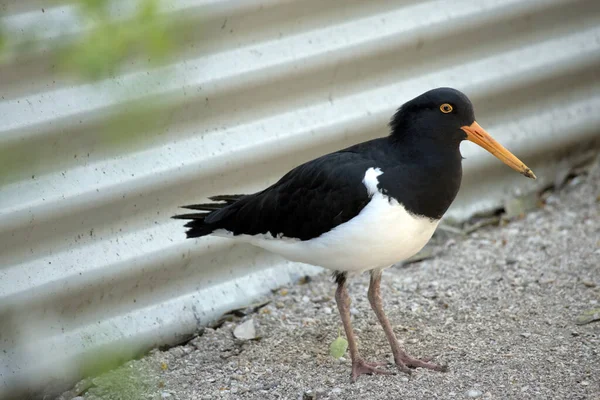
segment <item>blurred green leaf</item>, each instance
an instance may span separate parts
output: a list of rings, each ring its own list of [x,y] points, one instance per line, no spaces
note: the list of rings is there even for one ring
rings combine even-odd
[[[85,28],[76,35],[66,34],[48,39],[42,30],[42,26],[51,26],[53,20],[44,20],[44,24],[33,23],[17,32],[0,23],[0,62],[18,65],[40,61],[51,63],[56,70],[69,78],[77,78],[87,81],[99,81],[119,75],[132,65],[138,71],[148,70],[149,74],[140,74],[134,79],[108,81],[104,84],[96,86],[96,90],[108,91],[103,95],[114,96],[119,106],[110,110],[110,115],[100,127],[90,121],[86,134],[81,140],[81,145],[90,147],[97,155],[103,152],[137,148],[142,143],[154,140],[166,130],[171,122],[171,113],[179,104],[161,104],[162,99],[149,96],[135,100],[129,100],[132,95],[151,94],[150,88],[171,78],[169,67],[150,71],[152,66],[165,65],[189,30],[197,29],[197,25],[182,17],[174,21],[169,13],[162,12],[162,0],[130,0],[132,7],[114,7],[120,0],[68,0],[77,12],[75,24]],[[48,168],[69,165],[68,157],[73,163],[72,154],[63,154],[44,146],[29,150],[25,156],[19,147],[0,149],[0,183],[4,183],[49,172]],[[72,79],[57,81],[57,85],[72,84]],[[62,26],[52,26],[51,31],[61,32]],[[40,18],[49,18],[48,11],[39,13]]]
[[[176,39],[181,39],[182,27],[170,20],[168,13],[161,12],[161,0],[134,0],[135,11],[127,18],[121,19],[111,14],[111,5],[115,1],[105,0],[71,0],[80,18],[79,25],[88,27],[74,42],[62,40],[51,41],[47,44],[53,48],[50,53],[58,53],[57,61],[63,72],[89,80],[98,80],[113,76],[121,71],[128,61],[138,58],[156,65],[163,63],[175,49]],[[5,31],[6,27],[0,26],[0,53],[10,47],[9,43],[16,43],[13,56],[17,57],[35,51],[41,43],[37,26],[33,25],[24,31],[16,32]]]
[[[6,41],[1,25],[0,27],[0,54],[2,54],[6,46]]]
[[[158,2],[157,0],[145,0],[140,3],[138,7],[137,18],[143,25],[145,21],[149,21],[155,18],[159,11]]]
[[[80,76],[86,79],[97,80],[117,74],[127,59],[137,56],[142,56],[155,64],[165,60],[174,48],[174,43],[170,35],[168,17],[160,12],[160,5],[159,0],[138,0],[136,11],[131,18],[124,20],[114,20],[109,17],[109,2],[105,0],[79,0],[81,14],[83,18],[90,21],[93,26],[77,44],[73,45],[60,57],[62,65],[66,71]]]
[[[86,15],[105,15],[108,9],[109,4],[109,0],[77,0],[81,8],[81,11]]]
[[[331,356],[337,359],[341,357],[345,354],[346,351],[348,346],[348,343],[346,339],[340,336],[339,336],[331,343],[329,351]]]
[[[596,309],[587,310],[577,317],[575,323],[578,325],[584,325],[592,322],[599,321],[600,321],[600,308],[594,308]]]

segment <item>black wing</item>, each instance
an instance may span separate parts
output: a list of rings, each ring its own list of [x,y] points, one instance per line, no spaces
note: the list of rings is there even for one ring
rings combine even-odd
[[[352,148],[323,156],[299,166],[289,172],[276,183],[263,191],[250,195],[215,196],[210,200],[220,200],[220,203],[198,204],[183,207],[206,212],[178,215],[173,218],[192,220],[186,224],[188,238],[207,235],[218,229],[224,229],[231,232],[235,235],[244,234],[252,235],[269,233],[275,237],[280,236],[305,240],[314,238],[351,219],[358,214],[370,199],[366,188],[362,182],[366,171],[371,167],[376,167],[374,160],[363,152],[355,152]]]

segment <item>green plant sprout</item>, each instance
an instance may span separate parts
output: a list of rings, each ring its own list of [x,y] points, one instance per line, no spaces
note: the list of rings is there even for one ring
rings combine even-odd
[[[344,355],[348,347],[348,342],[345,338],[341,336],[341,331],[338,327],[338,336],[331,344],[329,350],[330,355],[335,358],[338,359]]]

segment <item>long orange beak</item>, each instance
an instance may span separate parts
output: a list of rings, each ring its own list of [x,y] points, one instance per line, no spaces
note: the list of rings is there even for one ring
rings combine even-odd
[[[480,146],[502,161],[511,168],[529,178],[536,179],[535,175],[530,168],[529,168],[514,155],[495,140],[475,121],[470,125],[461,127],[462,130],[466,132],[468,140]]]

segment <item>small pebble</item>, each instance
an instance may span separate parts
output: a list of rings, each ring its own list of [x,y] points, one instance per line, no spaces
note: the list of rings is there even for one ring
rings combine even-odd
[[[310,298],[309,297],[305,295],[305,296],[302,297],[302,301],[303,303],[307,303],[310,302]]]
[[[531,335],[532,334],[528,332],[524,332],[520,334],[521,336],[525,338],[529,338]]]
[[[183,357],[185,354],[185,352],[182,347],[174,347],[169,350],[169,351],[172,355],[178,358]]]
[[[571,180],[568,184],[571,188],[572,187],[576,186],[583,182],[583,177],[581,176],[577,176]]]
[[[315,392],[311,390],[306,390],[303,394],[302,400],[313,400],[317,398]]]
[[[356,308],[352,308],[351,307],[350,312],[352,315],[356,315],[360,313],[359,312]]]
[[[589,384],[589,382],[584,380],[585,381],[581,381],[580,384],[583,386],[588,386]]]
[[[332,308],[328,307],[324,307],[323,310],[324,313],[327,314],[332,314]]]
[[[342,392],[342,389],[338,387],[336,387],[332,389],[331,392],[331,393],[338,394]]]
[[[275,388],[280,385],[278,381],[274,381],[276,382],[266,383],[262,386],[262,390],[270,390]]]
[[[236,338],[245,340],[256,339],[256,332],[253,319],[249,319],[236,327],[233,333]]]
[[[168,392],[162,392],[161,395],[161,399],[170,399],[172,396],[172,394]]]
[[[478,390],[474,389],[471,389],[466,393],[467,397],[472,398],[478,398],[482,396],[482,392]]]

